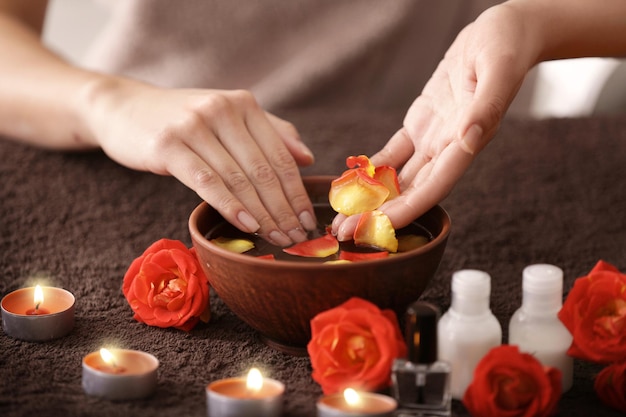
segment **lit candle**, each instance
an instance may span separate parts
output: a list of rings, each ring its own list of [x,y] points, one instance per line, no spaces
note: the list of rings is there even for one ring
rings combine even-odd
[[[4,331],[10,336],[22,340],[40,342],[55,339],[67,335],[74,327],[74,310],[75,298],[70,292],[60,288],[50,287],[42,287],[38,285],[34,287],[23,288],[12,292],[5,296],[0,303],[1,307],[3,326]]]
[[[40,285],[36,285],[34,291],[34,295],[33,300],[34,308],[27,310],[26,313],[28,315],[40,315],[49,314],[49,311],[40,306],[43,304],[44,298],[43,291]]]
[[[210,417],[234,417],[239,416],[278,417],[282,413],[284,386],[281,382],[268,378],[264,378],[258,369],[252,368],[246,377],[240,377],[224,379],[210,383],[206,388],[207,412]]]
[[[348,387],[343,393],[339,393],[322,397],[317,403],[317,409],[318,417],[381,417],[392,416],[397,407],[397,401],[391,397],[380,394],[365,392],[358,392]]]
[[[84,356],[82,363],[82,385],[85,392],[89,395],[105,398],[111,400],[127,400],[144,398],[152,394],[157,384],[157,370],[160,362],[153,355],[136,350],[110,349],[103,348]]]

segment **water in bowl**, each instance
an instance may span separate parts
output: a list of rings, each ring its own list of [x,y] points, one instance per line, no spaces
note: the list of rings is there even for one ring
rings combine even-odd
[[[276,260],[292,261],[297,262],[316,262],[320,263],[339,259],[339,254],[342,251],[364,253],[379,252],[374,248],[354,245],[354,241],[340,242],[340,248],[337,253],[327,257],[321,258],[315,258],[296,256],[285,253],[282,248],[271,244],[259,236],[246,233],[239,230],[226,221],[218,224],[208,231],[205,237],[209,240],[221,237],[232,239],[246,239],[254,242],[254,248],[246,252],[245,255],[258,257],[259,256],[273,255]],[[317,230],[307,233],[310,240],[325,235],[327,226],[330,225],[336,213],[328,204],[324,205],[318,204],[314,206],[318,224]],[[396,231],[396,236],[410,235],[423,236],[429,241],[433,239],[432,234],[422,225],[417,222],[414,222],[406,227]]]

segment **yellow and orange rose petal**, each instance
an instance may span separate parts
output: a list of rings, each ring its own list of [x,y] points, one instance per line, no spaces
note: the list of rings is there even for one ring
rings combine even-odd
[[[396,169],[390,166],[380,166],[375,168],[374,178],[384,184],[389,191],[389,195],[387,197],[385,201],[388,201],[393,199],[400,195],[400,189]]]
[[[348,216],[374,210],[384,203],[390,193],[387,187],[379,181],[372,178],[362,169],[352,169],[347,171],[340,177],[332,181],[329,193],[329,201],[332,208],[337,212]]]
[[[336,259],[332,260],[329,260],[324,262],[324,264],[342,264],[351,263],[352,261],[344,259]]]
[[[362,214],[356,227],[353,238],[356,245],[368,246],[391,252],[396,252],[398,248],[398,240],[395,234],[395,230],[389,218],[382,211],[374,210]]]
[[[346,166],[351,169],[362,169],[366,172],[369,177],[374,177],[376,168],[371,162],[369,158],[365,155],[359,155],[357,156],[348,156],[346,159]]]
[[[254,248],[254,244],[252,241],[245,239],[235,238],[220,237],[209,240],[218,246],[235,253],[243,253],[248,251]]]
[[[425,236],[418,235],[412,234],[402,235],[397,237],[398,241],[398,247],[397,252],[406,252],[411,250],[416,249],[427,244],[430,240]]]

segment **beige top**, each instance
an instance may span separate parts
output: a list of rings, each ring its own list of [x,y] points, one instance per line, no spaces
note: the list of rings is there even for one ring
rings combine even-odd
[[[120,0],[107,2],[114,8],[110,22],[97,41],[87,60],[88,67],[108,72],[122,74],[163,86],[251,90],[264,107],[271,110],[300,106],[331,106],[379,109],[406,109],[421,90],[459,30],[495,1],[483,0],[181,0]]]

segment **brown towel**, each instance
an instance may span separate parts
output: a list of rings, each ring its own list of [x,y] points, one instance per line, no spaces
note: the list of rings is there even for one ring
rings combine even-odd
[[[209,324],[201,324],[189,332],[149,327],[132,320],[133,313],[121,293],[122,278],[131,261],[162,236],[191,244],[186,219],[199,201],[197,195],[174,179],[131,171],[112,162],[103,153],[79,154],[50,153],[0,139],[0,251],[0,296],[32,282],[33,277],[46,278],[50,284],[67,288],[76,295],[76,327],[67,337],[48,343],[28,343],[12,339],[0,330],[0,413],[1,417],[67,416],[71,417],[164,416],[206,417],[204,387],[211,381],[244,373],[255,364],[287,385],[284,417],[313,417],[321,389],[311,380],[309,359],[286,356],[265,346],[251,328],[235,317],[216,295],[211,296],[213,318]],[[492,309],[503,327],[506,340],[508,321],[521,301],[521,272],[525,265],[544,261],[563,267],[567,292],[577,277],[586,274],[600,258],[626,272],[626,201],[623,183],[626,173],[626,119],[609,119],[551,120],[540,122],[506,121],[495,139],[443,204],[452,217],[452,232],[441,266],[422,298],[446,309],[450,304],[450,275],[459,268],[480,268],[492,274]],[[340,113],[329,111],[280,113],[296,125],[319,159],[306,173],[341,173],[346,155],[373,152],[396,130],[401,119],[381,113]],[[81,357],[107,343],[151,352],[161,361],[157,391],[151,399],[115,403],[85,396],[81,387]],[[559,402],[559,417],[622,416],[600,403],[593,391],[593,377],[601,367],[576,360],[574,386]],[[454,416],[469,416],[457,400],[453,404]]]

